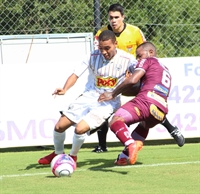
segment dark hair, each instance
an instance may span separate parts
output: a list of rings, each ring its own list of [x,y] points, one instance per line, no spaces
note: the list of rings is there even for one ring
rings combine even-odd
[[[146,41],[148,42],[144,42],[137,47],[137,49],[141,47],[145,49],[150,50],[151,49],[152,51],[153,49],[156,54],[156,48],[154,44],[150,42]]]
[[[124,9],[122,5],[118,3],[110,5],[110,7],[108,9],[108,13],[111,11],[115,12],[116,11],[120,12],[122,16],[123,14],[124,16]]]
[[[112,40],[113,44],[116,40],[116,37],[113,31],[109,30],[105,30],[101,32],[99,36],[99,42],[102,41]]]

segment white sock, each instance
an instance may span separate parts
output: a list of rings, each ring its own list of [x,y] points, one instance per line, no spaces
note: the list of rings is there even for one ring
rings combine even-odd
[[[64,146],[65,136],[65,132],[61,133],[54,131],[53,135],[54,141],[55,154],[62,154],[64,151]]]
[[[124,158],[128,159],[129,157],[122,152],[119,154],[119,159]]]
[[[84,134],[79,135],[79,134],[74,133],[73,139],[72,148],[70,152],[70,155],[74,156],[78,156],[77,155],[82,145],[83,144],[86,137],[86,133]]]

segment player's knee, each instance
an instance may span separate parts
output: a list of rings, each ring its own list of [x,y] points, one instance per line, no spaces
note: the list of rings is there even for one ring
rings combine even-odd
[[[85,133],[83,130],[79,129],[75,129],[75,133],[79,135],[81,135]]]
[[[57,123],[54,128],[55,131],[59,133],[61,133],[65,131],[65,129],[61,127],[59,123]]]
[[[123,121],[124,123],[124,119],[120,117],[116,116],[113,116],[113,117],[109,123],[109,127],[111,127],[111,125],[115,123],[117,121]]]
[[[75,129],[75,133],[79,135],[81,135],[88,131],[88,129],[81,127],[83,126],[77,125]]]

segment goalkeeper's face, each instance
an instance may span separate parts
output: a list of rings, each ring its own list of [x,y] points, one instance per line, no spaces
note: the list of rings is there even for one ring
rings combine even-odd
[[[118,11],[110,11],[108,14],[108,18],[110,25],[112,28],[112,29],[115,33],[119,33],[123,30],[124,26],[124,21],[123,23],[124,19],[124,15],[123,15]]]

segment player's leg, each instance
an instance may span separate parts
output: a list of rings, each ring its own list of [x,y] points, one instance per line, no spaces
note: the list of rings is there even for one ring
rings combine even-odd
[[[55,151],[54,151],[50,154],[44,157],[39,159],[38,162],[40,164],[46,165],[50,164],[52,160],[56,155],[64,153],[64,146],[65,134],[65,130],[67,129],[75,123],[73,122],[66,117],[67,116],[62,115],[59,120],[55,126],[53,133],[53,138]]]
[[[111,121],[110,126],[111,131],[112,131],[121,142],[126,148],[128,152],[129,158],[129,162],[130,164],[134,164],[136,162],[137,158],[137,152],[142,148],[143,144],[141,141],[136,141],[132,138],[128,128],[123,119],[123,118],[116,116],[114,116]],[[118,112],[120,110],[119,108]]]
[[[88,100],[90,96],[91,95],[85,94],[87,95],[81,95],[73,102],[68,106],[70,107],[65,107],[66,109],[61,112],[62,115],[56,125],[54,131],[55,131],[53,135],[55,151],[49,155],[42,158],[38,161],[38,163],[43,164],[49,164],[55,155],[59,154],[64,152],[64,144],[65,136],[64,131],[79,121],[88,111],[91,101],[92,100]]]
[[[73,137],[72,147],[69,155],[73,158],[76,163],[77,161],[77,155],[83,144],[85,140],[87,134],[86,133],[88,130],[89,132],[90,127],[87,123],[86,121],[82,120],[78,123],[77,123]]]
[[[137,158],[137,153],[141,148],[143,146],[143,142],[141,141],[136,141],[132,138],[128,128],[127,125],[133,124],[139,122],[143,119],[142,112],[139,111],[142,109],[137,108],[137,103],[133,100],[131,100],[123,105],[122,107],[117,110],[109,124],[110,126],[111,131],[113,131],[114,132],[116,136],[126,148],[128,152],[130,165],[131,164],[133,164],[136,162]]]
[[[145,129],[141,123],[139,123],[136,128],[132,131],[131,135],[134,140],[136,141],[140,141],[144,143],[145,140],[148,135],[149,129]],[[118,156],[114,163],[114,164],[122,166],[123,165],[127,165],[128,163],[129,156],[128,155],[128,151],[125,146],[125,148],[122,151]],[[139,151],[143,148],[141,147],[140,146],[138,151]]]
[[[149,106],[140,104],[142,103],[137,103],[137,97],[132,100],[124,105],[117,111],[116,110],[115,116],[122,117],[127,124],[133,124],[137,122],[142,121],[141,123],[137,126],[142,128],[138,130],[138,132],[141,130],[147,130],[141,133],[144,135],[144,140],[148,134],[148,130],[161,122],[165,118],[165,114],[154,105],[149,103]],[[134,164],[136,161],[137,157],[137,153],[141,148],[143,145],[143,143],[140,139],[139,141],[134,141],[137,142],[135,149],[134,146],[128,147],[128,153],[130,164]],[[126,140],[121,133],[126,134],[125,130],[124,132],[124,127],[121,123],[113,122],[111,119],[111,123],[110,127],[112,131],[114,131],[117,136],[122,136],[119,138],[122,143]],[[119,126],[117,130],[117,126],[117,125]],[[125,139],[123,141],[122,137],[123,138]],[[124,165],[126,165],[125,163],[124,161]],[[126,144],[123,145],[127,146]],[[141,142],[141,144],[138,143]]]
[[[107,149],[107,145],[106,141],[108,129],[109,129],[108,125],[108,121],[106,120],[103,124],[97,131],[98,139],[99,143],[92,152],[101,153],[101,152],[105,152],[109,151]]]
[[[171,125],[171,124],[166,117],[163,122],[161,124],[167,129],[170,134],[174,139],[178,145],[178,146],[182,147],[183,146],[185,142],[185,138],[184,137],[181,133],[181,131],[177,128],[179,127],[175,126]]]
[[[70,152],[70,156],[75,157],[77,160],[77,155],[81,147],[84,142],[86,134],[86,132],[90,131],[99,127],[112,115],[114,110],[111,104],[107,103],[107,104],[105,103],[102,105],[99,104],[97,100],[96,101],[96,107],[93,103],[93,107],[91,107],[91,109],[87,114],[83,116],[81,121],[76,125],[75,131],[73,139],[72,148]]]

